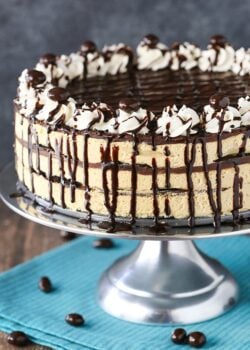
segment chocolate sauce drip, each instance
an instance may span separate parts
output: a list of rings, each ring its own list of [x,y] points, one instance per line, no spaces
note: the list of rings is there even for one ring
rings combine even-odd
[[[217,209],[214,218],[214,223],[215,227],[219,227],[221,223],[222,203],[221,197],[222,185],[221,174],[222,170],[221,161],[223,157],[222,140],[224,126],[226,122],[224,119],[227,109],[230,103],[230,101],[228,97],[221,93],[219,93],[210,97],[209,104],[215,109],[214,114],[211,118],[218,118],[219,122],[219,131],[217,135],[217,155],[218,159],[216,179],[216,189]],[[220,111],[221,115],[219,117],[218,114]]]
[[[49,115],[47,121],[49,123],[53,121],[54,117],[59,111],[61,107],[61,106],[59,103],[53,110],[49,112]]]
[[[216,191],[217,209],[214,218],[214,224],[216,228],[221,226],[221,213],[222,209],[221,192],[222,187],[221,182],[221,164],[219,161],[217,165],[216,182]]]
[[[136,154],[134,153],[131,157],[131,198],[130,209],[131,221],[131,225],[134,225],[136,222],[136,216],[137,198],[137,179],[136,160]]]
[[[86,210],[88,214],[87,216],[87,220],[90,224],[91,222],[91,217],[92,213],[90,199],[91,199],[89,183],[89,167],[88,148],[88,142],[89,136],[88,134],[84,134],[84,139],[83,158],[83,164],[84,182],[83,180],[85,191],[84,197],[85,201],[85,210]]]
[[[157,195],[158,193],[157,172],[157,166],[155,158],[153,158],[152,161],[152,183],[153,201],[153,208],[154,222],[156,226],[158,223],[160,211],[159,208]]]
[[[119,184],[118,175],[119,168],[118,165],[119,151],[119,147],[115,146],[113,146],[112,151],[112,158],[113,160],[111,177],[112,187],[112,193],[111,220],[112,225],[114,224],[115,227],[115,215],[117,207],[118,191]]]
[[[219,227],[221,225],[221,221],[222,203],[221,198],[222,182],[221,175],[222,169],[220,161],[223,156],[222,143],[222,136],[224,125],[225,124],[224,117],[226,110],[224,109],[222,113],[221,118],[219,121],[219,130],[217,140],[217,155],[219,163],[218,162],[217,169],[217,178],[216,176],[217,182],[216,194],[217,196],[217,210],[214,221],[215,223],[215,227]]]
[[[35,140],[35,144],[36,160],[36,168],[39,174],[41,172],[40,165],[40,151],[39,142],[38,135],[35,129],[33,135]]]
[[[242,143],[240,147],[239,154],[239,156],[244,156],[246,151],[247,142],[250,137],[250,129],[248,129],[244,131],[244,134],[242,139]]]
[[[210,38],[210,44],[215,51],[216,55],[215,56],[214,65],[217,65],[218,63],[219,54],[221,49],[221,48],[225,48],[227,41],[225,37],[219,34],[215,35]]]
[[[76,135],[75,131],[73,131],[72,136],[72,141],[73,155],[71,155],[70,141],[68,136],[67,139],[67,152],[68,164],[68,168],[71,178],[70,183],[71,201],[72,203],[75,202],[75,198],[76,180],[76,172],[77,168],[78,160],[77,148]],[[72,162],[71,163],[71,158],[74,161]]]
[[[44,54],[40,59],[40,62],[42,65],[43,63],[46,68],[50,66],[50,74],[51,78],[52,78],[54,74],[53,73],[57,63],[57,56],[52,53],[46,53],[48,54]],[[58,79],[52,79],[52,83],[55,85],[59,84],[58,83]]]
[[[233,211],[232,209],[233,220],[235,224],[239,222],[239,209],[241,209],[243,204],[243,194],[240,190],[242,187],[242,183],[243,179],[241,177],[240,179],[239,172],[240,172],[239,167],[236,163],[234,166],[235,170],[234,182],[233,187]]]
[[[196,155],[196,147],[197,139],[196,137],[192,143],[191,152],[191,159],[190,157],[189,132],[188,132],[186,140],[186,144],[184,154],[185,164],[187,168],[186,176],[187,176],[188,195],[189,213],[189,226],[191,227],[195,226],[195,208],[194,193],[194,189],[192,177],[193,167],[195,161]]]
[[[52,180],[53,176],[53,150],[51,146],[50,140],[50,136],[51,130],[52,130],[50,125],[48,125],[47,128],[47,141],[48,159],[48,169],[49,195],[49,200],[52,206],[54,204],[53,191],[53,187],[52,189],[53,184]],[[56,155],[56,152],[55,153]]]
[[[139,140],[138,142],[138,137],[136,133],[134,133],[133,136],[133,147],[132,145],[133,149],[133,154],[138,155],[139,153],[138,148]]]
[[[31,119],[28,128],[28,158],[29,170],[30,176],[31,188],[31,192],[34,193],[34,186],[33,169],[33,157],[32,146],[33,124]]]
[[[147,117],[148,121],[147,126],[150,132],[151,136],[151,144],[153,152],[155,149],[156,151],[156,144],[155,139],[157,127],[157,121],[156,119],[150,120],[150,113],[151,112],[147,111]]]
[[[240,199],[239,202],[240,208],[243,208],[243,191],[242,193],[243,185],[243,177],[240,177],[239,180],[239,187],[241,191],[240,191],[239,195]]]
[[[165,200],[165,213],[168,218],[171,214],[171,211],[170,202],[168,197],[166,197]]]
[[[60,178],[61,189],[61,193],[60,197],[61,205],[63,208],[66,208],[65,197],[65,190],[64,173],[65,175],[64,166],[64,159],[62,149],[63,151],[63,139],[61,136],[60,140],[56,140],[55,148],[55,152],[59,162]]]
[[[22,143],[21,156],[22,172],[22,180],[25,184],[24,177],[24,146]],[[24,136],[24,132],[23,123],[24,118],[22,115],[21,124],[21,128],[22,132],[21,137],[23,141]],[[17,152],[15,149],[15,158],[17,158]],[[16,119],[15,122],[16,124]]]
[[[165,160],[165,171],[166,175],[165,180],[165,185],[166,189],[167,189],[171,188],[170,179],[171,172],[170,169],[171,171],[170,158],[169,160],[170,152],[168,146],[166,146],[164,150],[164,153],[166,157]]]
[[[164,149],[164,155],[166,156],[165,161],[165,186],[166,190],[169,190],[171,187],[170,181],[171,171],[170,158],[169,160],[170,153],[169,148],[167,145]],[[169,199],[167,196],[165,199],[165,212],[167,216],[169,216],[171,215],[171,211]]]
[[[105,150],[102,145],[100,149],[101,154],[102,170],[102,181],[104,193],[104,204],[109,214],[109,217],[111,222],[111,226],[108,232],[114,232],[116,224],[115,217],[116,209],[117,205],[118,189],[118,154],[119,148],[115,146],[112,149],[112,155],[113,161],[111,158],[111,145],[112,139],[108,137],[106,146]],[[107,174],[110,169],[111,171],[111,177],[112,199],[112,204],[110,201],[110,190],[108,184]]]
[[[49,200],[52,205],[54,202],[53,195],[52,184],[53,186],[52,177],[52,153],[53,152],[49,151],[48,156],[48,175],[49,191]]]
[[[202,147],[202,153],[203,169],[206,180],[207,186],[207,192],[210,205],[214,215],[214,222],[216,223],[215,226],[217,226],[216,220],[217,214],[217,209],[216,204],[214,200],[213,194],[213,190],[210,178],[209,178],[208,159],[207,151],[206,146],[206,137],[202,138],[199,138],[199,142],[201,143]]]
[[[97,48],[96,44],[92,41],[87,40],[82,44],[80,48],[80,52],[84,59],[83,62],[83,73],[84,83],[88,75],[88,53],[92,53],[97,52]]]
[[[83,76],[84,86],[88,75],[88,58],[87,54],[84,54],[83,57]]]

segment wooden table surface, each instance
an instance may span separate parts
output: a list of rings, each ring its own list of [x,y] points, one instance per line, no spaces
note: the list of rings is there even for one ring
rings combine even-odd
[[[0,201],[0,233],[1,237],[0,242],[0,272],[5,271],[12,267],[54,247],[58,246],[64,243],[60,235],[59,231],[45,227],[46,226],[39,225],[27,220],[16,214],[9,209]],[[6,339],[6,335],[0,332],[0,350],[12,350],[16,347],[7,344]],[[30,345],[24,348],[31,350],[43,350],[48,348],[36,345]]]

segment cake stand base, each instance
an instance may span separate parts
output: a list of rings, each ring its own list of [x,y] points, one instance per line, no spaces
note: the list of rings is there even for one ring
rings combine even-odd
[[[100,281],[98,293],[98,302],[105,311],[118,318],[137,323],[165,325],[172,324],[189,324],[204,321],[218,316],[231,309],[238,300],[238,285],[227,269],[218,262],[201,252],[192,241],[168,241],[145,241],[140,243],[136,250],[129,255],[121,258],[112,265],[103,275]]]

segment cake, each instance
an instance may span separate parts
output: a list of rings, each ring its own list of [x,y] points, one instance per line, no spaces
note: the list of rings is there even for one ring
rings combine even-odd
[[[206,50],[190,43],[175,43],[168,47],[152,34],[148,34],[139,44],[135,54],[131,48],[123,44],[106,46],[100,51],[92,41],[86,41],[78,52],[65,55],[44,54],[33,69],[25,69],[20,76],[17,96],[14,101],[15,111],[15,163],[19,184],[25,194],[37,200],[42,199],[47,207],[74,213],[85,222],[99,220],[109,223],[109,230],[114,232],[118,223],[124,222],[130,225],[153,225],[167,224],[173,219],[177,222],[185,222],[191,227],[197,225],[202,218],[208,218],[217,228],[225,218],[235,223],[250,209],[250,97],[250,50],[242,48],[235,50],[222,35],[212,36]]]

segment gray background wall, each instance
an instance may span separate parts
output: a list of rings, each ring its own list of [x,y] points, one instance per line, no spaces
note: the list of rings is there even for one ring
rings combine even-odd
[[[32,67],[41,55],[46,52],[67,53],[77,49],[82,41],[91,39],[101,46],[106,43],[123,42],[136,46],[143,35],[152,32],[159,35],[164,42],[169,43],[178,40],[189,40],[205,46],[211,34],[220,33],[226,35],[235,46],[249,46],[250,22],[250,0],[244,0],[153,0],[16,0],[0,0],[0,166],[12,157],[12,100],[15,95],[18,74],[26,67]]]

